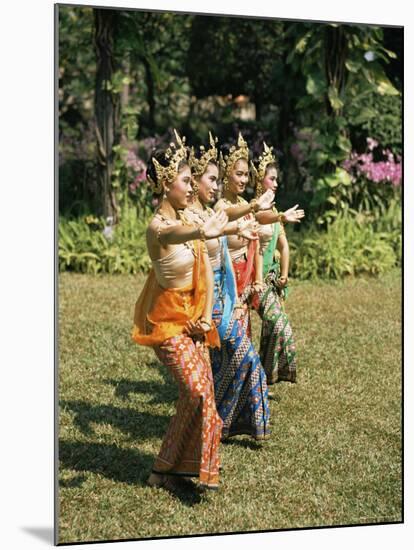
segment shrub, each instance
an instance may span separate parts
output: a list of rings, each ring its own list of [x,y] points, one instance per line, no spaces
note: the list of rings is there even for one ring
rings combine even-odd
[[[306,232],[305,237],[299,240],[298,234],[294,234],[290,240],[291,256],[290,266],[292,275],[300,279],[341,279],[347,276],[355,276],[363,274],[372,275],[379,275],[401,264],[401,232],[394,221],[399,211],[401,215],[401,208],[395,203],[393,212],[382,218],[378,224],[373,224],[369,218],[362,213],[356,216],[346,215],[341,215],[328,225],[326,232],[316,225],[311,226]]]
[[[59,271],[73,271],[94,274],[101,273],[120,274],[135,273],[147,271],[150,265],[150,260],[147,253],[145,234],[148,220],[144,218],[138,219],[135,207],[123,208],[120,223],[114,227],[108,226],[103,230],[105,223],[102,219],[89,217],[76,220],[68,220],[61,218],[59,225]]]

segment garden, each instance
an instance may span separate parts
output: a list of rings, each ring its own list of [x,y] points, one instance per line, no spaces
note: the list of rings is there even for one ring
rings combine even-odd
[[[402,515],[401,360],[403,150],[402,137],[402,28],[295,21],[59,6],[59,173],[58,190],[59,348],[59,542],[84,542],[202,534],[401,522]],[[248,143],[253,161],[261,154],[263,141],[274,147],[280,168],[276,205],[280,211],[298,203],[307,213],[302,223],[286,227],[290,250],[290,293],[286,305],[298,349],[298,384],[277,384],[271,395],[272,438],[261,444],[240,436],[221,444],[222,468],[220,491],[213,494],[183,491],[174,495],[145,483],[174,408],[178,390],[150,348],[139,347],[131,340],[134,306],[151,265],[144,235],[157,203],[146,180],[146,167],[153,150],[171,142],[174,127],[193,145],[207,143],[209,130],[223,146],[234,144],[240,131]],[[258,346],[260,332],[259,317],[253,316],[253,343]],[[255,192],[248,185],[246,198]]]

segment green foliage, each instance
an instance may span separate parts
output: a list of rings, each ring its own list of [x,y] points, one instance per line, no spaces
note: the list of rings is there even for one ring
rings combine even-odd
[[[192,19],[192,15],[143,11],[122,11],[120,19],[116,43],[116,55],[128,68],[129,104],[137,110],[137,122],[141,137],[152,136],[156,133],[162,133],[172,126],[178,125],[188,110],[189,94],[188,80],[185,71],[185,62],[189,41],[189,32]]]
[[[395,201],[385,216],[378,211],[379,221],[374,222],[372,213],[368,215],[361,213],[356,216],[339,214],[333,222],[329,224],[326,231],[321,229],[314,225],[307,229],[304,239],[294,235],[289,239],[291,252],[291,274],[300,279],[342,279],[347,276],[370,275],[378,275],[386,272],[396,266],[401,265],[401,207]]]
[[[338,217],[349,214],[354,216],[361,212],[367,219],[374,220],[386,214],[390,205],[400,200],[400,192],[389,184],[374,182],[362,177],[357,178],[353,181],[348,173],[342,168],[337,168],[335,173],[316,180],[311,205],[319,215],[316,219],[316,223],[320,225],[328,224]]]
[[[336,216],[350,208],[357,210],[358,197],[354,185],[347,185],[341,164],[354,151],[360,152],[367,137],[375,138],[382,147],[401,154],[401,95],[395,86],[399,87],[399,68],[393,77],[388,69],[393,63],[402,50],[402,30],[390,28],[386,31],[376,26],[236,18],[143,11],[119,10],[114,30],[114,72],[111,81],[106,82],[107,89],[120,96],[120,111],[117,116],[112,190],[122,209],[124,198],[128,196],[139,206],[147,207],[152,199],[125,163],[126,148],[134,144],[136,156],[144,162],[148,161],[149,145],[144,156],[135,146],[147,140],[155,145],[169,141],[170,128],[177,127],[196,145],[204,141],[211,129],[223,144],[231,142],[239,130],[243,131],[256,158],[264,139],[278,149],[283,187],[282,201],[288,206],[291,198],[306,207],[308,219],[330,224]],[[68,217],[96,210],[102,190],[96,178],[96,139],[93,116],[96,63],[94,48],[94,8],[62,5],[59,9],[59,211]],[[244,112],[235,99],[244,93],[255,106],[256,120],[251,120],[251,111]],[[292,154],[291,147],[299,144],[302,149],[301,161]],[[364,192],[363,201],[375,203],[377,197],[383,201],[381,193],[372,199]],[[397,40],[386,40],[386,32]],[[308,133],[308,141],[298,136]]]
[[[102,232],[105,220],[90,217],[76,220],[68,220],[61,218],[59,224],[59,270],[95,274],[101,273],[118,274],[136,273],[149,270],[150,261],[146,249],[145,233],[148,219],[138,218],[135,208],[125,208],[122,212],[120,223],[113,228],[113,239],[107,238]]]
[[[387,205],[386,210],[380,206],[375,207],[364,215],[368,223],[372,223],[373,228],[377,231],[382,233],[386,233],[388,242],[393,248],[395,255],[397,265],[402,266],[402,210],[400,196],[396,195]]]
[[[318,25],[310,24],[293,24],[287,33],[295,39],[295,45],[287,59],[293,70],[304,83],[304,89],[296,98],[296,116],[299,123],[295,135],[296,158],[303,181],[305,190],[312,191],[311,212],[320,223],[330,222],[339,213],[355,206],[355,190],[341,165],[351,154],[352,144],[351,139],[356,131],[351,132],[352,126],[359,126],[359,131],[381,134],[381,146],[391,142],[395,145],[394,152],[398,152],[401,141],[400,124],[396,124],[387,133],[385,126],[402,118],[397,106],[401,103],[400,94],[387,77],[384,66],[396,55],[382,47],[383,33],[381,28],[355,25]],[[376,124],[376,120],[383,120],[383,108],[388,108],[386,122]]]
[[[377,140],[383,148],[387,148],[398,154],[402,154],[402,99],[400,95],[386,95],[374,94],[367,92],[355,98],[348,108],[348,118],[351,125],[356,126],[352,130],[356,137],[362,140],[360,136],[368,136]]]

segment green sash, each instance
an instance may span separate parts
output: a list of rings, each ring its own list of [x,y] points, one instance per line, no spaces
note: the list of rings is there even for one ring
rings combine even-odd
[[[277,274],[279,270],[279,261],[275,259],[275,252],[277,240],[280,232],[280,223],[277,222],[272,225],[273,233],[272,238],[267,247],[264,253],[263,258],[263,276],[266,277],[270,270],[274,270]]]
[[[280,233],[280,224],[281,223],[277,222],[272,225],[273,231],[272,238],[264,252],[263,259],[263,276],[265,281],[267,275],[271,272],[273,272],[268,281],[273,280],[273,284],[275,282],[275,278],[278,279],[280,272],[280,264],[278,255],[275,254],[277,241]],[[277,292],[284,301],[288,296],[289,291],[287,286],[283,289],[278,289]]]

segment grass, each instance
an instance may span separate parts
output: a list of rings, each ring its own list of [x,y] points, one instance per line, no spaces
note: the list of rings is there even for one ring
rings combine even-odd
[[[212,533],[284,529],[317,526],[398,522],[402,520],[401,444],[401,273],[397,271],[377,279],[354,279],[343,283],[297,282],[286,304],[298,347],[298,384],[277,384],[271,401],[272,439],[260,445],[242,436],[221,444],[222,470],[219,492],[211,494],[183,491],[173,495],[163,490],[146,487],[145,482],[174,408],[176,387],[151,350],[134,344],[130,338],[133,307],[143,280],[134,276],[93,276],[64,273],[60,275],[59,310],[60,479],[59,484],[59,543]],[[257,345],[259,322],[254,317],[254,340]]]

